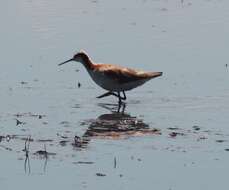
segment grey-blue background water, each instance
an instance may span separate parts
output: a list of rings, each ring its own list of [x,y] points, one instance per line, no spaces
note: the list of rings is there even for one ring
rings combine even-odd
[[[228,65],[229,2],[225,0],[177,0],[173,1],[165,0],[108,1],[102,0],[88,1],[30,0],[4,1],[0,3],[0,48],[1,54],[0,67],[0,94],[1,98],[0,117],[0,147],[1,165],[0,183],[2,189],[64,189],[221,189],[227,189],[229,134],[228,124],[229,102],[229,80]],[[98,100],[95,97],[105,92],[95,85],[81,64],[73,63],[58,68],[57,64],[71,57],[80,49],[84,49],[95,62],[110,63],[152,71],[163,71],[163,77],[151,81],[139,88],[127,93],[128,98],[125,111],[127,115],[122,121],[128,125],[129,119],[149,127],[145,132],[132,130],[125,133],[101,133],[91,137],[84,147],[76,147],[73,140],[76,135],[82,137],[95,125],[101,127],[104,118],[111,118],[107,122],[116,125],[120,118],[115,120],[116,114],[110,109],[115,109],[116,100],[112,97]],[[29,147],[29,164],[23,151],[27,137],[33,139]],[[34,153],[44,149],[56,155],[49,155],[47,159]],[[149,133],[150,129],[157,129],[160,133]],[[82,84],[81,88],[76,87],[78,82]],[[98,176],[98,172],[107,176]],[[23,123],[16,125],[18,120]]]

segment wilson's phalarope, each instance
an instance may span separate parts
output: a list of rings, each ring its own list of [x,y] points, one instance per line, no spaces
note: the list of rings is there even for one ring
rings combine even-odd
[[[120,104],[122,100],[126,100],[125,90],[126,91],[127,91],[137,87],[143,84],[153,78],[158,77],[162,75],[162,72],[146,72],[123,67],[109,64],[98,64],[94,63],[84,51],[81,51],[76,54],[70,59],[64,62],[59,64],[59,66],[71,61],[76,61],[82,63],[95,83],[104,89],[108,91],[104,94],[100,96],[96,97],[98,98],[102,98],[111,95],[115,96],[119,98],[119,102]],[[121,96],[121,91],[123,94],[123,96]]]

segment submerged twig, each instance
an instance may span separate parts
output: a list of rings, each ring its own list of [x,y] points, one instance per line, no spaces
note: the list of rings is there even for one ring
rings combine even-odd
[[[43,169],[43,170],[45,174],[46,170],[48,159],[48,155],[46,149],[46,145],[44,143],[45,154],[46,152],[45,157],[45,161]]]
[[[25,150],[25,156],[26,156],[24,164],[24,168],[26,174],[27,172],[27,165],[28,167],[28,174],[32,173],[31,172],[30,162],[29,155],[30,140],[31,136],[28,136],[30,137],[26,139],[25,142],[25,146],[23,150],[24,152]]]
[[[117,166],[117,161],[115,156],[114,158],[114,168],[118,167]]]

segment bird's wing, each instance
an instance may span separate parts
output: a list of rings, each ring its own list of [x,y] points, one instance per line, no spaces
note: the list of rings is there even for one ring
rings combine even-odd
[[[117,66],[116,65],[98,64],[97,69],[98,70],[104,73],[104,75],[108,75],[111,78],[115,80],[119,83],[121,84],[129,82],[133,82],[139,80],[145,80],[153,78],[162,75],[158,72],[146,72],[123,67]]]

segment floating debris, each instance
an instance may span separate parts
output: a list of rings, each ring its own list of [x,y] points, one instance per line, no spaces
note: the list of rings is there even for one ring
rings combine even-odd
[[[168,135],[173,138],[177,136],[177,135],[181,136],[185,136],[185,134],[180,132],[173,132]]]
[[[72,143],[73,146],[77,148],[86,148],[86,144],[87,145],[89,141],[90,140],[85,137],[82,137],[82,138],[76,135],[74,138],[74,143]]]
[[[197,141],[209,139],[205,136],[200,136],[197,140]]]
[[[102,177],[106,176],[106,174],[100,173],[96,173],[96,175]]]
[[[69,141],[63,140],[58,143],[62,146],[66,146]]]
[[[16,120],[16,126],[21,125],[25,125],[26,123],[27,122],[23,122],[17,119]]]
[[[67,121],[63,121],[59,123],[62,125],[69,125],[71,123]]]
[[[229,148],[226,148],[225,151],[229,151]]]
[[[28,84],[28,82],[23,81],[19,82],[23,85]]]
[[[81,87],[81,83],[79,81],[77,85],[78,87],[79,89]]]
[[[200,129],[200,127],[198,126],[193,126],[192,128],[197,131],[201,130]]]

